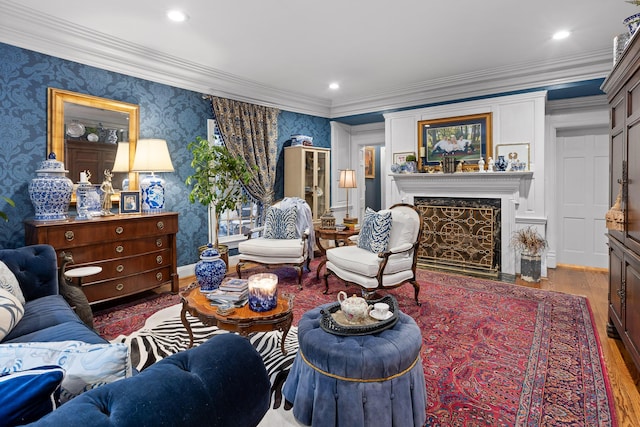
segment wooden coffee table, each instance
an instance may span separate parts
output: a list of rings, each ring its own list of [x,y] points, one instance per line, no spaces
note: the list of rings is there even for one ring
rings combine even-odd
[[[219,314],[217,307],[212,305],[205,295],[200,292],[200,288],[197,283],[193,283],[179,294],[183,305],[181,312],[181,320],[189,335],[189,349],[193,346],[194,337],[191,326],[186,317],[187,312],[198,319],[207,326],[216,326],[221,329],[232,332],[236,332],[245,337],[254,332],[266,332],[278,330],[282,332],[281,345],[282,354],[287,354],[284,347],[285,339],[292,324],[293,316],[293,296],[279,294],[276,309],[264,312],[253,312],[247,304],[226,315]]]
[[[339,231],[334,228],[328,229],[322,228],[317,225],[314,229],[315,238],[317,247],[321,253],[322,256],[325,256],[327,248],[323,246],[322,241],[334,241],[334,246],[346,245],[350,244],[349,237],[359,234],[359,230],[349,228]],[[316,278],[319,279],[320,271],[327,261],[325,257],[319,264],[316,273]]]

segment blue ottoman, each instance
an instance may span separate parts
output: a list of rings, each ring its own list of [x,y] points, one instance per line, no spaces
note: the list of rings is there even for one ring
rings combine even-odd
[[[426,421],[426,388],[420,352],[422,341],[420,329],[412,318],[403,313],[399,313],[399,319],[394,327],[375,334],[359,336],[339,336],[326,332],[320,327],[321,309],[331,304],[327,304],[305,313],[298,324],[299,350],[283,390],[284,397],[293,404],[293,415],[299,423],[321,427],[332,426],[355,427],[423,426]]]

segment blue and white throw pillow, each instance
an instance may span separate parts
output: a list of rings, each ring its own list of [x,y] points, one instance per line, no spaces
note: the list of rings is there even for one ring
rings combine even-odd
[[[56,393],[64,377],[64,370],[56,366],[43,366],[14,373],[0,375],[0,424],[4,426],[21,425],[36,421],[56,408]]]
[[[60,402],[64,403],[83,392],[111,382],[131,376],[132,371],[128,348],[125,344],[90,344],[79,341],[64,341],[60,342],[40,342],[10,343],[0,344],[0,374],[12,373],[40,366],[51,365],[59,366],[64,369],[66,373],[61,385]]]
[[[265,220],[265,228],[263,236],[267,239],[296,239],[300,237],[297,228],[297,209],[293,207],[286,209],[280,209],[272,206],[267,209]]]
[[[23,306],[26,302],[21,289],[18,281],[14,274],[4,262],[0,261],[0,288],[6,290],[16,296]]]
[[[15,295],[4,289],[0,288],[0,340],[4,339],[22,318],[24,314],[24,309],[23,305]]]
[[[358,247],[369,251],[373,253],[380,253],[387,250],[392,224],[392,216],[391,212],[379,213],[370,208],[367,208],[363,220],[358,239]]]

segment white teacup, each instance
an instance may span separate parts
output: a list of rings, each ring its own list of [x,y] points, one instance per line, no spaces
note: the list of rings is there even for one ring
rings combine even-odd
[[[377,318],[385,318],[388,316],[389,312],[389,305],[385,303],[375,303],[371,312],[372,315]]]

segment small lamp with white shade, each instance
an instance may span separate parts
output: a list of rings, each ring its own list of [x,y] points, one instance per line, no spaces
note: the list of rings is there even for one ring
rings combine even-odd
[[[357,188],[356,181],[356,175],[355,170],[349,169],[340,170],[339,183],[339,188],[345,188],[347,193],[346,194],[346,215],[343,220],[345,227],[353,228],[358,221],[357,217],[353,218],[349,217],[349,188]]]
[[[142,211],[146,213],[158,213],[163,212],[165,200],[165,180],[160,177],[155,175],[156,172],[173,172],[174,170],[166,141],[161,139],[142,139],[137,141],[135,155],[132,170],[134,172],[148,172],[151,174],[146,176],[140,181],[141,201]]]

